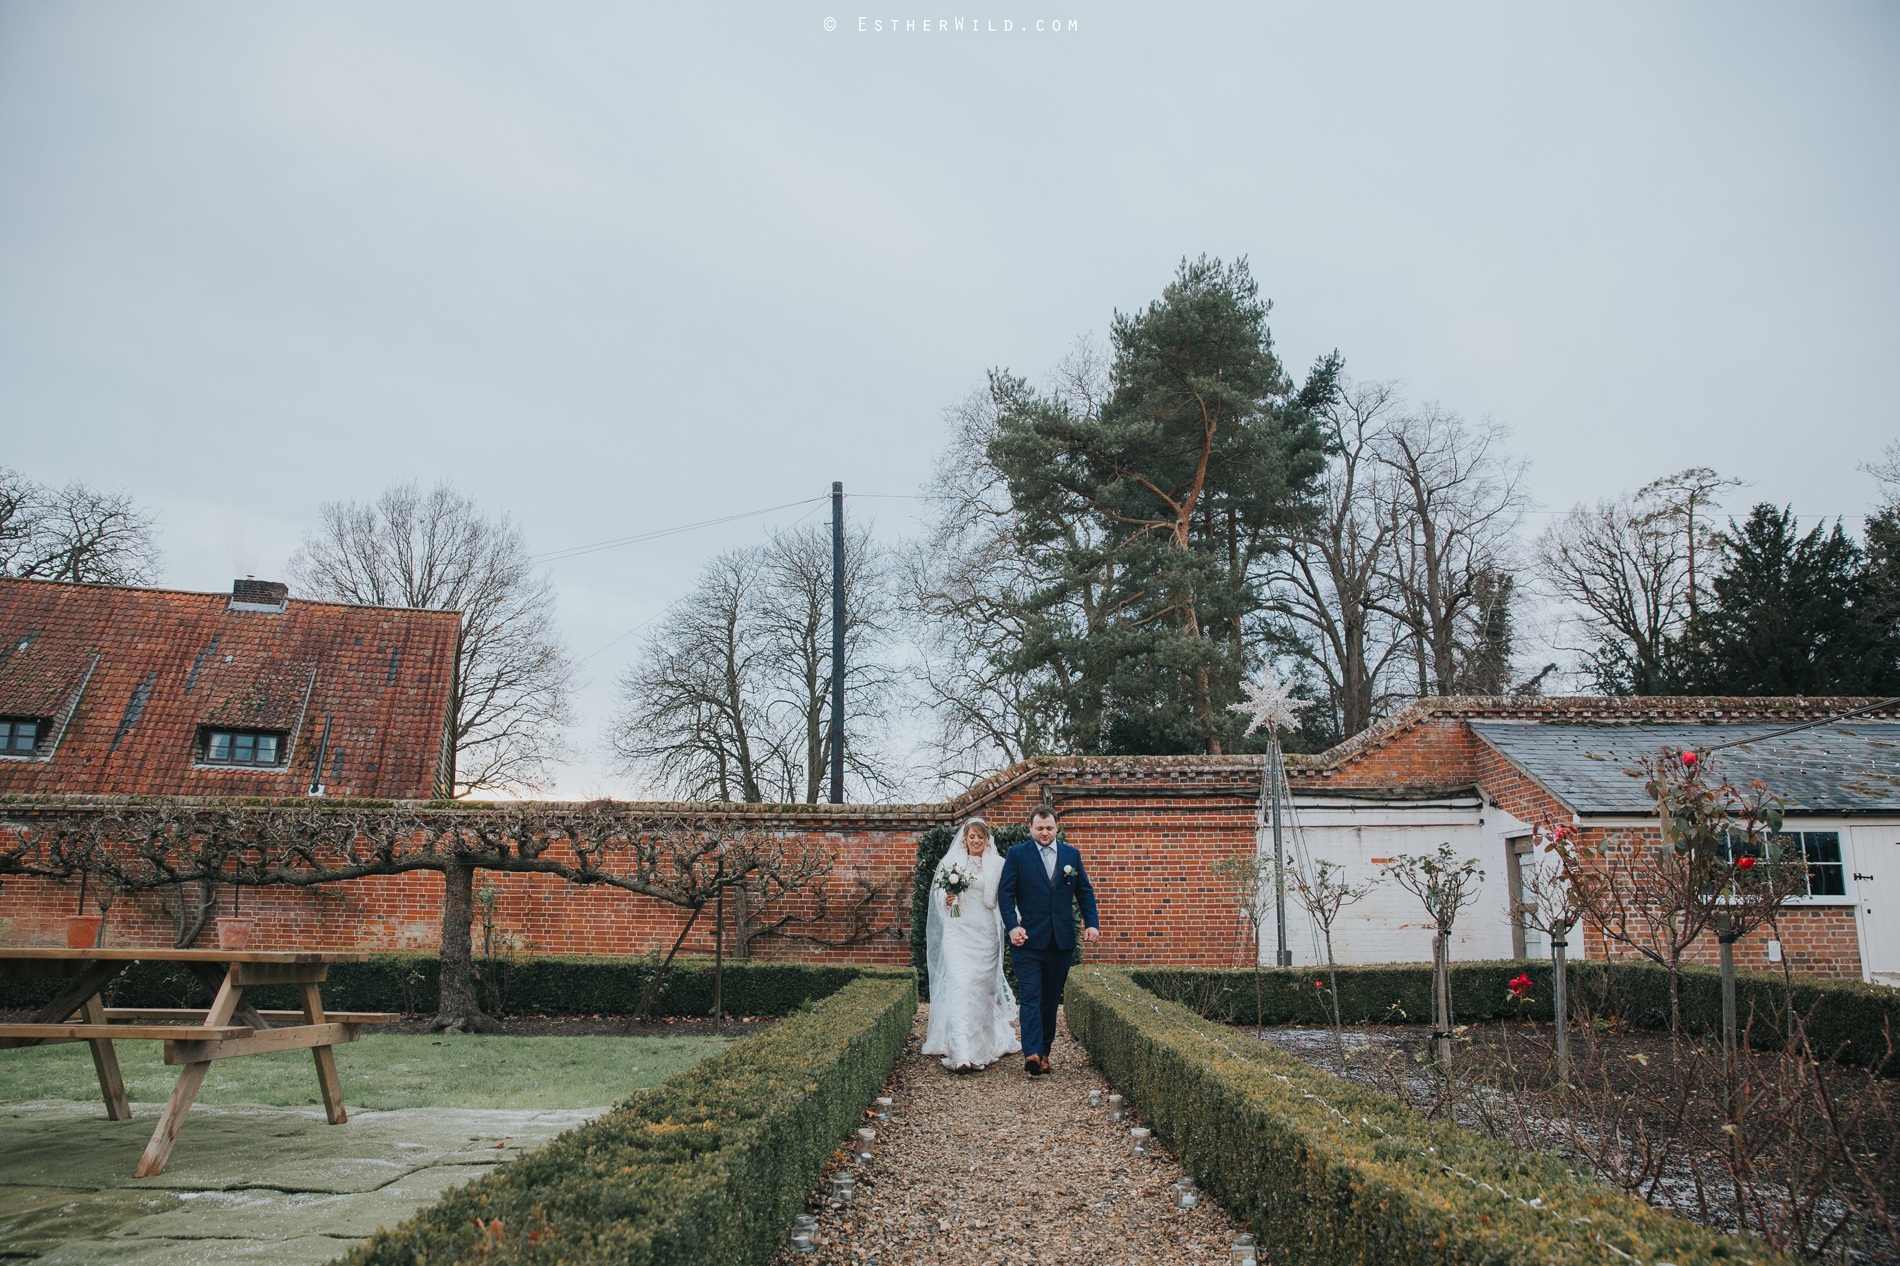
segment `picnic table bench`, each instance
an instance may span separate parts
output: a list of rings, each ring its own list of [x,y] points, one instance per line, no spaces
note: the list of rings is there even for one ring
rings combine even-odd
[[[394,1013],[325,1013],[319,988],[331,963],[365,961],[366,953],[232,950],[0,948],[0,980],[61,979],[70,984],[28,1023],[0,1023],[0,1049],[88,1041],[109,1119],[132,1119],[113,1043],[127,1038],[165,1041],[164,1063],[182,1066],[179,1078],[134,1174],[140,1178],[160,1174],[213,1061],[273,1051],[311,1049],[328,1122],[347,1122],[332,1047],[356,1039],[361,1026],[398,1020]],[[184,964],[215,994],[209,1008],[107,1008],[101,992],[120,973],[137,962]],[[247,986],[292,985],[299,989],[302,1006],[298,1011],[257,1011],[242,1000]]]

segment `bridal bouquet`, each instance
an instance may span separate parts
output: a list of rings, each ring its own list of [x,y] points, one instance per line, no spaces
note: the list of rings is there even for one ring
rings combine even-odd
[[[935,886],[942,889],[953,896],[959,896],[975,884],[978,876],[974,875],[960,862],[951,862],[940,871],[935,882]],[[961,918],[961,906],[958,902],[949,904],[950,917]]]

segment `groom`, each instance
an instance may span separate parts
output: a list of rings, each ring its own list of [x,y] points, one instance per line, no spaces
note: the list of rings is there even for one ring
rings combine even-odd
[[[1083,938],[1092,943],[1099,939],[1099,918],[1093,891],[1077,849],[1058,839],[1058,824],[1054,810],[1044,804],[1030,815],[1031,839],[1014,847],[1007,856],[999,885],[1000,912],[1014,950],[1013,958],[1020,999],[1021,1035],[1026,1070],[1032,1077],[1051,1071],[1048,1054],[1076,937],[1072,902],[1079,899],[1085,925]]]

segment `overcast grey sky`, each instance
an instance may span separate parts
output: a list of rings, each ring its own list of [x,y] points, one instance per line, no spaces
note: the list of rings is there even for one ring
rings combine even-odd
[[[1699,463],[1754,481],[1730,508],[1765,498],[1858,523],[1876,489],[1855,467],[1899,433],[1892,384],[1900,322],[1900,9],[1891,4],[1121,4],[1052,0],[951,11],[890,5],[882,15],[803,0],[765,5],[0,3],[0,461],[39,479],[121,487],[161,512],[168,585],[215,591],[243,573],[276,578],[324,500],[372,496],[394,481],[444,479],[521,522],[536,553],[823,494],[839,478],[851,493],[914,494],[942,441],[942,410],[1000,365],[1040,380],[1078,336],[1157,296],[1182,255],[1249,256],[1292,369],[1337,346],[1355,375],[1403,380],[1412,395],[1512,426],[1539,502],[1553,510]],[[556,564],[565,629],[592,682],[561,794],[627,793],[598,750],[613,683],[638,639],[606,645],[681,594],[708,555],[797,517],[799,510]],[[854,501],[888,538],[912,530],[913,501]]]

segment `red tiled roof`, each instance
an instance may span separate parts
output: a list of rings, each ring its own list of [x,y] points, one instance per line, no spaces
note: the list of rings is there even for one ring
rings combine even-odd
[[[449,751],[444,741],[460,626],[459,613],[288,600],[285,610],[232,609],[230,595],[0,579],[0,715],[42,718],[51,724],[34,759],[0,759],[0,793],[294,796],[308,793],[326,719],[331,729],[321,781],[332,796],[421,800],[446,790]],[[287,763],[269,770],[207,767],[196,763],[200,728],[211,724],[288,733]]]

